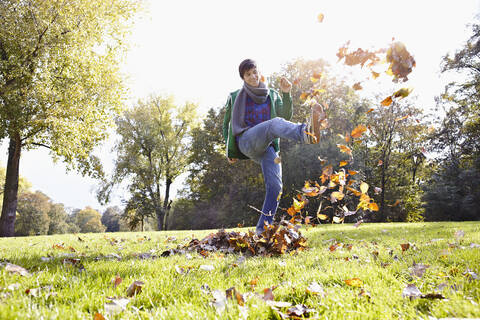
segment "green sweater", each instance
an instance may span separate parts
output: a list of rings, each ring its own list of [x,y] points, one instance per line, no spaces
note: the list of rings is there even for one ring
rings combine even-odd
[[[232,109],[236,98],[240,90],[236,90],[230,94],[225,106],[226,110],[223,125],[223,134],[227,147],[227,157],[239,159],[248,159],[248,157],[241,153],[237,146],[235,137],[233,136],[231,123]],[[269,89],[269,94],[271,105],[271,110],[270,114],[271,118],[281,117],[287,120],[290,120],[293,114],[292,99],[290,93],[283,93],[281,98],[279,93],[273,89]],[[279,152],[279,139],[277,138],[273,140],[273,145],[276,152]]]

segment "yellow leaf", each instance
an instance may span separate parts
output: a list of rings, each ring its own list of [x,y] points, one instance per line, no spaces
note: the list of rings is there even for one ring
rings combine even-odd
[[[359,287],[363,286],[363,281],[361,279],[357,278],[351,278],[353,279],[349,279],[345,280],[345,283],[349,286],[355,287]]]
[[[405,115],[407,116],[400,117],[395,119],[395,121],[401,121],[406,119],[411,115]]]
[[[371,71],[373,78],[374,79],[375,79],[380,76],[380,73],[374,72],[376,71]]]
[[[386,98],[380,103],[384,106],[386,106],[386,107],[391,105],[393,101],[392,98],[392,96],[390,96]]]
[[[344,194],[340,192],[336,191],[334,192],[332,192],[331,197],[336,199],[338,200],[342,200],[344,198]]]
[[[317,217],[321,220],[327,220],[328,218],[328,216],[324,214],[317,214]]]
[[[348,164],[348,161],[341,161],[339,165],[341,166],[339,167],[342,167]]]
[[[319,15],[318,13],[317,19],[319,23],[322,23],[324,19],[324,14],[320,13]]]
[[[368,190],[369,186],[367,183],[363,182],[362,182],[360,186],[360,189],[363,194],[366,194]]]
[[[409,88],[401,88],[400,90],[396,91],[393,95],[393,97],[398,98],[398,97],[403,98],[407,97],[410,94],[413,89]]]
[[[294,198],[293,199],[293,207],[296,212],[300,212],[302,208],[303,208],[305,204],[304,201],[299,201]]]
[[[358,125],[353,131],[352,129],[351,136],[353,138],[360,138],[360,136],[368,129],[363,125]]]
[[[345,217],[341,217],[335,216],[333,218],[333,222],[335,223],[339,223],[343,222],[344,218]]]
[[[313,77],[310,78],[310,79],[312,83],[314,83],[318,81],[318,79]]]

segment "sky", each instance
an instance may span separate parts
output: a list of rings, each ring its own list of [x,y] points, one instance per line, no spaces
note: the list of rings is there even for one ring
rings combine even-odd
[[[130,47],[121,69],[126,76],[130,103],[152,94],[173,95],[179,105],[191,100],[199,105],[201,117],[210,108],[219,108],[225,103],[228,93],[241,87],[242,82],[238,74],[238,65],[244,58],[251,58],[257,61],[260,72],[267,76],[281,70],[281,66],[298,58],[311,59],[325,59],[350,85],[360,80],[360,75],[338,66],[336,52],[345,42],[350,40],[353,48],[360,47],[365,49],[386,47],[393,38],[404,43],[417,62],[407,84],[414,89],[418,106],[431,111],[434,106],[434,97],[441,93],[446,83],[455,78],[455,74],[440,74],[440,65],[442,57],[461,48],[470,35],[468,24],[474,22],[475,17],[480,11],[480,0],[450,0],[396,1],[320,0],[312,1],[254,0],[233,1],[225,0],[180,0],[172,1],[144,0],[144,9],[138,16],[129,39]],[[89,206],[101,210],[106,209],[96,201],[95,192],[99,182],[67,170],[63,163],[53,163],[46,148],[23,152],[20,165],[20,174],[32,183],[32,189],[44,192],[55,202],[73,208],[82,208]],[[115,136],[96,149],[108,173],[113,167],[113,155],[111,151]],[[367,94],[369,89],[381,86],[391,80],[381,77],[377,81],[366,85],[360,94]],[[0,150],[0,165],[5,166],[7,161],[7,141],[3,141]],[[121,205],[121,200],[125,195],[119,191],[109,205]],[[173,185],[174,192],[182,188],[183,180],[178,178]],[[322,24],[317,19],[319,13],[325,14]]]

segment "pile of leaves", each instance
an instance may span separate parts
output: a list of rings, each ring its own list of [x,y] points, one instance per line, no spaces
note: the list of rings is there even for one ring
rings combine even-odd
[[[163,257],[178,253],[183,253],[195,251],[205,257],[213,252],[230,253],[241,253],[246,256],[270,256],[299,251],[304,251],[307,247],[306,238],[302,236],[299,230],[300,224],[294,224],[283,220],[277,223],[266,225],[262,234],[258,236],[254,231],[242,232],[230,231],[228,232],[223,229],[215,233],[210,234],[201,240],[197,239],[192,239],[188,244],[172,249],[167,250],[162,253]]]

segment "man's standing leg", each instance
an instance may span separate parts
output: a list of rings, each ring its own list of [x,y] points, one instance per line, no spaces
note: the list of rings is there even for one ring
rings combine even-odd
[[[273,147],[274,146],[269,146],[261,159],[261,164],[265,185],[266,192],[262,210],[263,213],[260,217],[256,227],[257,234],[263,232],[265,223],[271,224],[277,209],[282,190],[282,175],[281,164],[274,161],[277,156],[278,156]]]

